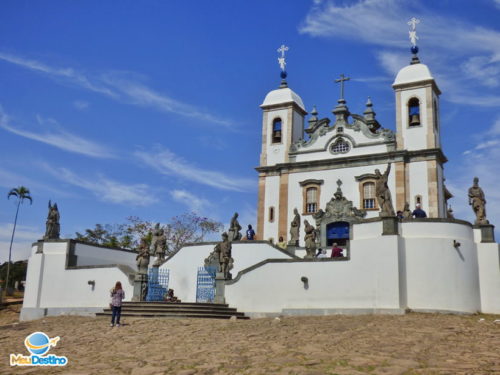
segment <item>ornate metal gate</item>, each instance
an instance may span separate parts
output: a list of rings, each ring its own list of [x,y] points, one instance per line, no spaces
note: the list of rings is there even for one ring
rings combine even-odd
[[[168,290],[169,278],[169,269],[160,269],[157,267],[153,267],[148,270],[148,288],[146,297],[146,301],[163,301],[164,297]]]
[[[199,267],[197,275],[197,283],[196,302],[201,302],[210,303],[214,301],[215,295],[215,280],[216,268],[208,266],[209,267]]]

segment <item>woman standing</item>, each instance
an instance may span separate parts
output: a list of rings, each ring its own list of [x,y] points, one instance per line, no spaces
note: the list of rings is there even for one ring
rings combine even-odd
[[[125,294],[122,288],[121,282],[117,281],[114,288],[111,289],[111,301],[112,315],[110,327],[114,327],[116,320],[116,326],[119,327],[120,325],[121,309],[122,305],[122,301],[125,297]]]

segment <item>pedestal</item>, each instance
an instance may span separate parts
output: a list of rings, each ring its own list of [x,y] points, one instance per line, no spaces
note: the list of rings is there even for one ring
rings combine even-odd
[[[216,303],[225,304],[225,282],[226,280],[223,273],[219,272],[216,273],[215,282],[215,295],[214,302]]]
[[[398,228],[399,230],[398,222],[398,218],[393,216],[389,216],[391,217],[382,217],[383,229],[382,235],[398,235],[399,233]]]
[[[481,230],[481,243],[493,243],[495,242],[494,233],[494,225],[490,224],[479,224],[481,225],[476,225],[473,227],[478,228]]]
[[[146,274],[136,273],[134,280],[134,287],[132,300],[133,302],[137,302],[144,301],[145,299],[145,295],[147,291],[148,275]]]

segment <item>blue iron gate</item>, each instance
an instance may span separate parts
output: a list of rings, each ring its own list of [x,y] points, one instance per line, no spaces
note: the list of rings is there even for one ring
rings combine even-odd
[[[214,301],[215,295],[215,281],[216,267],[199,267],[197,275],[197,281],[196,302],[201,302],[210,303]]]
[[[164,297],[168,290],[169,278],[169,269],[160,269],[157,267],[153,267],[148,270],[148,288],[146,297],[146,301],[163,301]]]

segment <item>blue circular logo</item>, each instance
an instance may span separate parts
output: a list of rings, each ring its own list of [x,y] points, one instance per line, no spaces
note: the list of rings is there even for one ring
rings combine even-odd
[[[50,347],[50,342],[49,338],[45,333],[41,332],[36,332],[26,337],[25,341],[25,345],[28,350],[31,354],[40,355],[44,355],[49,351]]]

